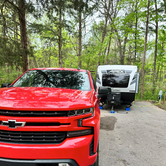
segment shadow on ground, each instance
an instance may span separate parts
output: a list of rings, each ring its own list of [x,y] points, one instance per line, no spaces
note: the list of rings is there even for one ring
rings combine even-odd
[[[117,110],[124,110],[125,112],[126,106],[124,105],[114,105],[113,108],[111,104],[105,104],[103,107],[104,110],[110,110],[111,112],[112,109],[116,111]]]
[[[107,130],[114,130],[115,124],[117,121],[117,119],[116,118],[112,116],[107,116],[109,117],[101,117],[100,122],[100,129]]]

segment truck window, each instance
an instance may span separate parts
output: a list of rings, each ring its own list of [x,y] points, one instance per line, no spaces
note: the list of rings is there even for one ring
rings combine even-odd
[[[31,70],[27,72],[13,84],[13,87],[46,87],[57,88],[76,89],[88,91],[92,88],[90,88],[90,83],[88,74],[85,72],[70,71],[64,70]]]

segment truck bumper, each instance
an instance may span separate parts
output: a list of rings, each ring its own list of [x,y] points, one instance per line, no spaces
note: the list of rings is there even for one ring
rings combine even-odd
[[[25,144],[11,144],[1,143],[0,146],[0,166],[42,166],[44,165],[41,165],[46,163],[51,165],[52,164],[55,166],[59,164],[60,163],[67,163],[71,166],[87,166],[91,165],[95,162],[97,155],[97,153],[93,154],[95,155],[90,156],[90,145],[93,140],[93,135],[86,135],[88,136],[83,136],[79,137],[71,138],[66,139],[63,143],[54,145],[52,144],[39,145]]]
[[[58,163],[65,165],[63,164],[68,164],[68,166],[78,166],[78,164],[73,160],[68,160],[70,159],[64,160],[66,159],[60,160],[16,160],[6,159],[0,158],[0,165],[3,166],[42,166],[46,165],[47,166],[47,165],[52,166],[57,166],[60,164]]]

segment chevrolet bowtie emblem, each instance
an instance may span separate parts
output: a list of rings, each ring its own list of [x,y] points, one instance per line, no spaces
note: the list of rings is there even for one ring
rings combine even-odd
[[[11,128],[24,127],[25,126],[25,122],[18,122],[15,120],[9,120],[7,121],[3,121],[1,122],[1,126],[9,126],[7,127]]]

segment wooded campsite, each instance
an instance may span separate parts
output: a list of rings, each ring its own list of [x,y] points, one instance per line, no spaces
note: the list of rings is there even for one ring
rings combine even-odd
[[[76,0],[0,0],[0,83],[12,82],[25,71],[31,68],[56,67],[71,68],[80,68],[94,71],[93,76],[95,76],[98,65],[134,65],[138,66],[140,77],[140,88],[139,93],[135,98],[146,100],[157,100],[160,88],[164,92],[166,89],[166,57],[165,53],[166,47],[166,0]]]

